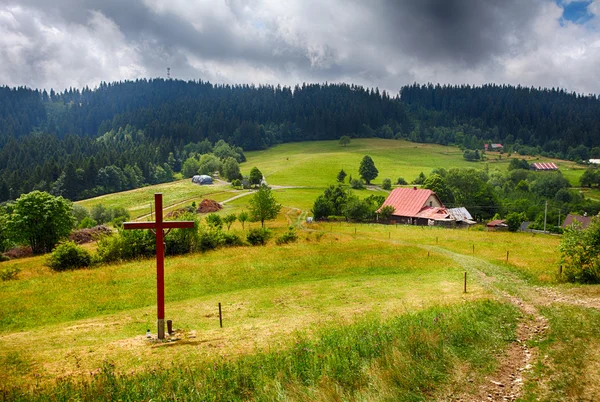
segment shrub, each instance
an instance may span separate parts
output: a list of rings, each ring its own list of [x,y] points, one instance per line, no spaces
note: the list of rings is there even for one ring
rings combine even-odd
[[[2,281],[14,280],[17,276],[21,269],[15,265],[14,266],[8,267],[1,270],[0,271],[0,279],[2,279]]]
[[[290,227],[287,232],[286,232],[275,240],[277,245],[286,244],[292,242],[296,242],[298,238],[297,234],[293,227]]]
[[[513,212],[508,214],[506,218],[506,222],[508,226],[508,230],[512,232],[515,232],[519,230],[521,225],[526,219],[527,218],[525,213],[521,212],[522,213]]]
[[[206,216],[206,223],[211,227],[220,229],[223,225],[223,221],[221,217],[214,213],[212,213]]]
[[[186,212],[178,216],[178,220],[194,221],[195,223],[194,228],[176,229],[172,230],[169,235],[165,239],[166,247],[165,251],[167,255],[178,255],[192,252],[198,249],[199,239],[197,215],[193,213]]]
[[[81,247],[70,241],[61,243],[57,246],[47,260],[47,264],[55,271],[60,271],[85,267],[89,266],[91,263],[91,256],[89,252]]]
[[[386,190],[391,190],[391,179],[387,178],[384,178],[382,182],[382,188]]]
[[[223,232],[221,238],[221,244],[228,247],[238,246],[242,246],[243,245],[243,241],[242,240],[237,234],[229,232]]]
[[[205,251],[215,249],[221,244],[223,232],[217,228],[209,228],[209,229],[201,231],[199,235],[198,242],[198,249],[201,251]]]
[[[240,179],[233,179],[231,183],[232,187],[237,188],[241,187],[242,185],[242,183]]]
[[[254,246],[259,245],[265,245],[271,237],[273,233],[269,229],[265,228],[254,228],[250,229],[247,235],[247,240],[250,244]]]
[[[402,177],[399,177],[397,180],[396,184],[401,185],[406,185],[408,184],[406,180]]]
[[[350,182],[350,186],[354,189],[364,189],[364,184],[362,180],[358,179],[352,179]]]
[[[564,266],[563,272],[566,278],[569,282],[590,283],[600,283],[600,217],[594,217],[588,228],[582,230],[580,226],[573,226],[565,229],[559,248],[561,252],[561,261]]]
[[[97,226],[97,222],[95,220],[90,217],[84,217],[80,222],[78,226],[78,229],[87,229]]]
[[[97,251],[98,259],[103,262],[110,262],[122,260],[127,260],[142,257],[154,255],[155,251],[155,237],[150,231],[134,230],[124,230],[115,235],[102,238],[99,243]]]

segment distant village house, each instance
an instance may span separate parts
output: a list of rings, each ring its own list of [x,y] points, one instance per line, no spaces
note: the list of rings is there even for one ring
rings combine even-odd
[[[559,170],[558,166],[554,163],[532,163],[530,164],[530,168],[531,170],[540,171],[554,171]]]
[[[486,224],[486,227],[488,231],[506,231],[508,230],[508,226],[504,220],[492,220]]]
[[[561,226],[564,229],[568,227],[572,226],[578,223],[581,227],[581,229],[585,229],[590,225],[592,218],[592,216],[585,216],[573,214],[568,214],[563,223]]]
[[[503,150],[503,145],[501,144],[489,144],[485,143],[484,146],[486,153],[489,149],[489,151],[499,151]]]

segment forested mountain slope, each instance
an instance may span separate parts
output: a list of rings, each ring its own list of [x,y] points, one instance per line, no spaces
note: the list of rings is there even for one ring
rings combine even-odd
[[[80,198],[117,190],[105,183],[106,173],[124,176],[128,168],[127,188],[168,180],[190,154],[204,148],[197,144],[223,140],[244,150],[264,149],[276,143],[296,141],[336,139],[343,135],[362,137],[408,138],[414,141],[461,145],[467,148],[478,148],[488,141],[501,142],[517,152],[575,159],[600,156],[600,102],[596,96],[583,96],[562,91],[491,85],[481,87],[417,85],[404,86],[397,97],[382,91],[344,84],[304,84],[293,87],[234,85],[214,85],[208,82],[153,79],[100,84],[99,88],[69,89],[61,92],[4,87],[0,88],[0,201],[14,198],[33,189],[47,190],[73,198]]]

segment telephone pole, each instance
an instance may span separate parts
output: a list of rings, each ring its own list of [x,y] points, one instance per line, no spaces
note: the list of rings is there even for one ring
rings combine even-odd
[[[544,233],[546,233],[546,227],[547,213],[547,209],[548,203],[547,199],[545,203],[545,207],[544,224]]]

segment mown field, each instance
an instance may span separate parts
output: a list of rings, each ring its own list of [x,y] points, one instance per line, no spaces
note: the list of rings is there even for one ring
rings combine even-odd
[[[354,140],[346,149],[335,142],[286,144],[261,152],[249,152],[242,171],[259,166],[270,185],[290,187],[273,189],[277,199],[284,207],[276,220],[267,223],[278,235],[293,225],[300,236],[295,244],[225,248],[166,259],[166,318],[174,321],[175,335],[166,343],[146,339],[147,328],[155,335],[155,260],[145,259],[57,273],[45,266],[43,255],[0,263],[0,269],[19,267],[16,280],[0,282],[0,378],[0,400],[299,400],[418,400],[485,399],[492,380],[505,367],[515,345],[526,345],[534,351],[528,368],[521,364],[510,369],[522,378],[521,400],[596,400],[600,395],[596,380],[600,359],[600,318],[597,286],[564,285],[556,273],[560,262],[557,236],[369,224],[333,223],[304,223],[314,200],[342,168],[355,177],[361,156],[371,154],[380,172],[376,184],[384,177],[412,179],[422,171],[427,174],[435,167],[483,166],[466,162],[458,149],[388,140]],[[149,212],[153,192],[162,192],[168,210],[207,198],[223,201],[244,193],[221,184],[201,187],[186,180],[81,201],[87,207],[97,204],[128,207],[135,219]],[[525,339],[522,331],[535,314],[521,306],[528,305],[545,318],[546,329]],[[227,202],[221,214],[246,210],[251,194]],[[230,230],[242,235],[260,223],[235,223]],[[505,169],[508,161],[504,158],[489,162],[490,168]],[[223,304],[223,328],[219,328],[218,303]],[[357,193],[362,197],[383,192],[364,189]],[[463,293],[465,271],[468,293]]]

